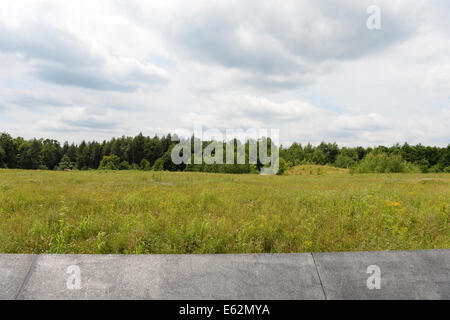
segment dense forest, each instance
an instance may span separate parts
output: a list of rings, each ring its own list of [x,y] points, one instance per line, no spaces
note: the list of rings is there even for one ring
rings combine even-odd
[[[83,170],[96,169],[127,170],[131,169],[140,170],[197,171],[231,173],[257,173],[262,165],[258,160],[257,164],[231,164],[219,165],[215,164],[175,165],[171,160],[171,151],[176,143],[172,135],[147,137],[140,134],[134,137],[113,138],[108,141],[99,142],[93,141],[83,141],[79,144],[65,142],[62,146],[57,140],[43,139],[26,140],[20,137],[14,138],[4,132],[0,136],[0,168],[54,170]],[[354,147],[356,148],[340,147],[335,143],[327,143],[323,142],[317,146],[309,144],[303,145],[295,143],[288,148],[280,147],[280,174],[288,167],[303,164],[311,164],[330,165],[342,168],[348,168],[358,172],[450,172],[450,144],[446,147],[435,147],[419,145],[413,146],[406,143],[402,145],[397,144],[390,147],[380,146],[374,148]],[[249,145],[248,140],[244,146],[248,156]],[[234,140],[235,150],[241,142]],[[212,142],[202,142],[204,148]]]

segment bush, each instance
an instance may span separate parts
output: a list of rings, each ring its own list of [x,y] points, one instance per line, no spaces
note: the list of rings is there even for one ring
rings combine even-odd
[[[140,163],[140,168],[143,170],[147,171],[151,170],[151,166],[150,163],[147,159],[142,159],[142,161]]]
[[[417,160],[414,164],[420,169],[422,173],[427,173],[429,170],[430,165],[428,160],[424,159]]]
[[[172,151],[175,145],[172,145],[166,153],[164,153],[162,157],[156,160],[154,166],[153,165],[153,170],[158,171],[184,171],[186,168],[186,164],[182,163],[178,165],[175,164],[172,160]]]
[[[104,156],[100,163],[99,168],[101,170],[119,170],[120,164],[120,159],[118,156],[114,155],[109,155],[111,156]]]
[[[2,147],[0,145],[0,168],[6,168],[6,153]]]
[[[327,159],[325,154],[324,153],[321,149],[316,149],[313,153],[312,158],[312,162],[316,164],[324,165],[327,163]]]
[[[162,158],[160,158],[156,160],[154,166],[153,165],[153,170],[158,171],[162,171],[164,168],[164,162]]]
[[[339,168],[344,168],[348,169],[354,166],[356,163],[355,159],[349,156],[341,154],[340,153],[337,157],[334,165]]]
[[[280,156],[279,161],[279,168],[277,174],[277,175],[281,175],[285,172],[288,167],[288,165],[286,161],[282,158]]]
[[[138,164],[134,163],[130,166],[130,170],[141,170],[141,168]]]
[[[63,170],[61,171],[68,170],[72,170],[75,166],[76,164],[73,162],[71,162],[69,157],[66,153],[66,155],[64,155],[59,163],[58,167],[56,168],[59,170]]]
[[[412,164],[405,161],[402,158],[399,154],[393,154],[389,155],[384,152],[371,152],[356,166],[355,171],[359,173],[389,173],[412,172],[418,172],[421,170]]]
[[[259,174],[260,172],[260,170],[259,170],[257,165],[256,164],[252,164],[251,166],[250,164],[250,173],[253,174]]]
[[[130,166],[128,162],[126,161],[122,161],[119,166],[119,170],[130,170]]]

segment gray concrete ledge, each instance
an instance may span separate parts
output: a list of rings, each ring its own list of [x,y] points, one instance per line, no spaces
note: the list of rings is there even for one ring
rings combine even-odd
[[[22,285],[29,274],[30,269],[35,256],[31,255],[0,255],[0,300],[8,300],[15,299],[18,294],[21,290]]]
[[[375,252],[335,253],[314,253],[313,255],[321,278],[327,299],[333,300],[340,299],[431,299],[450,299],[450,250],[427,250],[429,251]],[[371,274],[367,274],[368,266],[377,265],[381,271],[380,284],[380,289],[368,290],[367,281]]]
[[[0,299],[179,299],[183,300],[226,299],[250,300],[255,299],[450,299],[450,250],[425,250],[423,251],[280,254],[216,255],[10,255],[0,255]],[[380,288],[373,287],[375,274],[368,273],[368,266],[377,266],[380,271]]]

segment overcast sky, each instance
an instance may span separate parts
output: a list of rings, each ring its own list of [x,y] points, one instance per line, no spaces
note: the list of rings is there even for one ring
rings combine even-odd
[[[136,1],[125,0],[107,1],[49,1],[1,0],[0,5],[0,131],[27,138],[48,137],[63,141],[100,140],[114,136],[143,134],[150,135],[174,132],[187,135],[197,122],[208,128],[271,128],[280,129],[281,140],[285,145],[293,141],[318,143],[324,140],[350,146],[404,143],[446,146],[450,141],[450,0],[426,1],[415,0],[279,1]],[[366,25],[369,14],[365,11],[369,5],[378,5],[381,10],[381,30],[369,30]]]

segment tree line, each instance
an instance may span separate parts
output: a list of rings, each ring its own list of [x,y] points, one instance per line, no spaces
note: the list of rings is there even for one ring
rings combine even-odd
[[[177,141],[176,137],[170,134],[161,136],[147,137],[141,133],[133,138],[124,136],[101,142],[93,141],[83,141],[78,144],[65,142],[62,146],[58,141],[50,139],[36,139],[26,140],[20,137],[15,138],[4,132],[0,136],[0,168],[23,169],[58,170],[76,169],[81,170],[97,169],[126,170],[130,169],[145,170],[192,171],[234,173],[257,173],[262,166],[258,158],[257,164],[226,164],[222,165],[201,163],[203,164],[175,165],[171,160],[171,152]],[[450,145],[443,147],[402,144],[396,144],[390,147],[380,146],[374,148],[368,147],[340,147],[335,143],[327,143],[323,142],[318,145],[293,143],[289,148],[279,147],[281,174],[287,167],[303,164],[309,164],[330,165],[342,168],[349,168],[358,172],[450,172]],[[235,154],[241,141],[234,140]],[[249,140],[244,145],[248,156]],[[212,141],[203,141],[203,149]],[[278,147],[269,142],[269,149]]]
[[[288,162],[288,166],[308,163],[315,164],[324,165],[328,164],[336,167],[352,169],[357,172],[421,172],[425,173],[430,172],[450,172],[450,143],[447,147],[425,146],[419,144],[414,146],[407,143],[400,145],[398,143],[390,147],[381,146],[364,148],[360,146],[352,148],[346,147],[340,147],[335,143],[327,143],[323,142],[316,146],[309,144],[303,146],[297,143],[293,143],[290,147],[285,149],[281,147],[280,152],[280,157]]]

